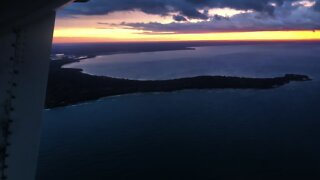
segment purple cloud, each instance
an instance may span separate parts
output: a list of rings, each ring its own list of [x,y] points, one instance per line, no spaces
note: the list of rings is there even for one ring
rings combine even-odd
[[[253,12],[238,14],[228,18],[216,15],[212,16],[209,20],[205,21],[195,22],[189,22],[179,23],[175,22],[167,24],[162,24],[157,22],[145,23],[126,23],[124,22],[118,25],[128,28],[144,30],[147,34],[167,32],[165,33],[207,33],[212,32],[255,31],[263,31],[286,30],[320,30],[320,13],[315,10],[314,7],[295,6],[291,6],[291,4],[286,3],[281,6],[275,9],[273,16],[266,15],[262,12]]]

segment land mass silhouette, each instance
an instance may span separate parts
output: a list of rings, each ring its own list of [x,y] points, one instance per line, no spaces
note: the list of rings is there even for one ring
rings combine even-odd
[[[217,76],[202,76],[165,80],[133,80],[91,75],[82,73],[81,69],[62,68],[63,65],[80,61],[82,59],[66,59],[51,61],[48,83],[45,108],[51,108],[60,107],[98,99],[104,97],[133,93],[156,92],[168,92],[189,89],[224,89],[228,88],[233,89],[269,89],[279,87],[289,83],[292,81],[306,81],[311,80],[308,76],[295,74],[285,74],[284,76],[271,78],[259,78],[239,77]]]

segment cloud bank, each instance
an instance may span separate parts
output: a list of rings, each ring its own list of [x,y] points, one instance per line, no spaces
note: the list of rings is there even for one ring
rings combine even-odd
[[[207,14],[199,11],[199,9],[222,8],[230,8],[240,10],[251,10],[259,12],[265,12],[269,14],[273,13],[275,9],[275,5],[280,6],[285,2],[293,2],[296,0],[118,0],[114,1],[104,0],[92,0],[87,3],[73,5],[68,7],[64,10],[64,14],[83,15],[100,15],[118,11],[122,11],[139,10],[146,13],[150,14],[167,15],[173,12],[178,12],[182,16],[190,18],[200,19],[204,19],[209,18]]]
[[[298,6],[300,7],[288,7],[284,6],[275,10],[273,16],[266,16],[258,12],[246,13],[238,14],[229,18],[222,17],[217,15],[212,17],[207,21],[181,23],[176,22],[167,24],[163,24],[155,22],[147,23],[126,23],[124,22],[120,24],[124,27],[138,29],[146,31],[150,34],[150,32],[158,33],[161,32],[184,33],[199,33],[222,32],[231,32],[238,31],[236,32],[247,31],[272,31],[295,30],[320,30],[320,13],[313,10],[308,7]]]
[[[123,22],[113,26],[120,26],[126,28],[132,28],[146,31],[146,34],[170,32],[171,33],[197,33],[218,32],[241,31],[256,31],[279,30],[316,30],[320,29],[320,0],[118,0],[114,1],[100,0],[92,0],[88,2],[90,3],[73,5],[63,10],[60,14],[61,16],[80,15],[102,15],[120,11],[141,11],[148,14],[154,14],[162,16],[171,16],[175,22],[167,24],[162,24],[158,22],[142,23],[129,23]],[[208,10],[214,8],[229,8],[248,12],[235,15],[231,17],[226,17],[209,14]],[[199,21],[193,22],[194,19]]]

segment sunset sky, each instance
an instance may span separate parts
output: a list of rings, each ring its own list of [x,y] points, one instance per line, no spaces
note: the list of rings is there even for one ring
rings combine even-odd
[[[54,38],[54,43],[75,42],[102,42],[169,41],[212,40],[313,40],[320,40],[320,0],[219,0],[116,0],[92,0],[87,3],[73,3],[59,10],[57,17]]]

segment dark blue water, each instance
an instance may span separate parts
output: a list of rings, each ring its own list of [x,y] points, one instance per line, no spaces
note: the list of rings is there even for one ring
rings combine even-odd
[[[183,91],[171,93],[160,93],[138,94],[112,97],[89,103],[44,111],[45,121],[39,161],[38,180],[64,179],[91,180],[117,179],[162,180],[170,179],[174,180],[187,179],[320,179],[320,169],[320,68],[319,47],[266,47],[264,49],[272,53],[267,57],[265,51],[242,52],[240,57],[238,53],[224,54],[228,66],[238,58],[238,62],[229,68],[230,75],[239,71],[239,75],[250,74],[257,76],[290,73],[301,73],[311,76],[314,81],[293,83],[280,88],[269,90],[205,90]],[[130,73],[123,72],[123,76],[129,77]],[[135,66],[142,70],[145,66],[138,66],[139,62]],[[189,73],[196,61],[191,67],[186,69]],[[187,73],[179,73],[175,75],[182,75]],[[222,59],[216,61],[222,63]]]

